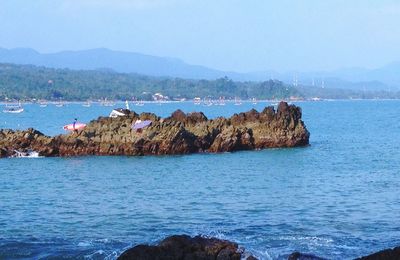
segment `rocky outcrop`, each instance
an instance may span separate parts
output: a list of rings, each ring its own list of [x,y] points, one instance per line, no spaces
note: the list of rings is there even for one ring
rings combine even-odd
[[[118,260],[172,260],[188,259],[209,260],[237,260],[244,259],[252,260],[257,259],[251,256],[246,257],[243,249],[239,249],[237,244],[229,241],[212,238],[207,238],[200,236],[192,237],[185,235],[174,235],[176,236],[171,236],[165,239],[155,246],[141,245],[136,246],[122,253],[118,258]]]
[[[257,258],[249,253],[245,252],[245,248],[239,248],[236,243],[225,240],[200,236],[192,237],[185,235],[173,235],[163,240],[157,245],[152,246],[148,245],[138,245],[123,252],[118,258],[118,260],[128,260],[132,259],[139,260],[160,260],[164,259],[171,260],[183,260],[187,259],[208,260],[232,260],[236,259],[257,260]],[[355,259],[356,260],[396,260],[400,259],[400,247],[383,250],[373,254]],[[287,256],[287,260],[323,260],[327,259],[312,254],[297,252],[295,252]]]
[[[235,114],[229,118],[220,117],[210,121],[201,111],[187,114],[179,110],[175,111],[169,118],[162,118],[150,113],[143,113],[139,115],[133,112],[127,113],[127,116],[114,118],[102,117],[92,121],[82,130],[52,137],[47,136],[33,129],[29,129],[24,131],[0,130],[0,157],[12,156],[16,151],[23,152],[34,150],[42,156],[69,156],[92,155],[150,155],[183,154],[202,152],[225,152],[280,147],[289,147],[304,146],[309,144],[309,134],[301,118],[301,108],[281,102],[275,112],[274,107],[267,107],[261,112],[254,110],[243,113]],[[151,120],[152,124],[140,132],[133,130],[131,126],[137,119],[144,120]]]
[[[399,260],[400,258],[400,247],[396,247],[391,249],[386,249],[369,255],[357,258],[354,260]],[[288,260],[323,260],[327,258],[323,258],[310,254],[306,254],[298,252],[295,252],[288,256]]]
[[[297,252],[293,252],[295,253],[290,254],[287,259],[290,260],[325,260],[327,259],[323,258],[316,256],[312,254],[308,254]]]
[[[383,250],[372,254],[370,255],[358,258],[355,260],[399,260],[400,258],[400,247],[395,247],[395,248]]]

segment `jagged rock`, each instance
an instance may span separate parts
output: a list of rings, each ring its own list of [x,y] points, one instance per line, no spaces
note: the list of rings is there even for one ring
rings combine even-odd
[[[310,254],[307,254],[298,252],[294,252],[288,256],[288,260],[325,260],[327,259],[323,258]]]
[[[223,152],[280,147],[287,147],[304,146],[309,144],[309,134],[301,118],[301,108],[281,101],[276,112],[273,107],[267,107],[260,113],[254,109],[244,113],[235,114],[230,118],[220,117],[210,121],[203,113],[197,112],[186,114],[180,110],[175,111],[171,116],[163,119],[151,113],[141,113],[129,112],[126,116],[117,118],[101,117],[92,121],[82,130],[52,137],[47,136],[42,133],[31,128],[24,131],[15,131],[7,129],[0,130],[0,157],[12,156],[17,151],[24,152],[28,150],[38,151],[41,156],[68,156],[91,155],[151,155],[184,154],[202,152]],[[139,133],[132,129],[131,124],[138,120],[151,120],[152,124]]]
[[[136,246],[122,253],[118,258],[118,260],[128,260],[132,259],[139,260],[179,260],[187,259],[210,260],[240,260],[245,251],[239,249],[237,244],[229,241],[212,238],[207,238],[199,236],[193,237],[185,235],[175,235],[167,238],[160,242],[157,246],[141,245]],[[257,259],[248,257],[247,259]]]
[[[374,253],[370,255],[358,258],[355,260],[399,260],[400,258],[400,247],[394,247],[396,248],[388,249],[387,249]]]

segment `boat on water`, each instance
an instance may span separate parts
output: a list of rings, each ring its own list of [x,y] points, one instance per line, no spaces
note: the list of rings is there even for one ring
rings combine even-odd
[[[225,104],[225,98],[224,97],[220,97],[217,103],[217,105],[224,106]]]
[[[139,101],[136,101],[135,105],[138,106],[144,106],[144,102],[141,100],[137,100]]]
[[[236,97],[235,100],[234,106],[235,105],[241,105],[242,104],[241,99]]]
[[[87,101],[83,103],[82,106],[85,107],[91,107],[91,102],[89,101]]]
[[[105,98],[100,104],[102,105],[100,106],[104,106],[108,107],[116,105],[115,104],[115,102],[113,101],[107,100],[107,98]]]
[[[12,113],[14,114],[21,113],[25,110],[24,109],[21,104],[20,102],[17,104],[6,104],[5,108],[3,110],[4,113]]]
[[[205,99],[203,105],[206,106],[212,106],[213,104],[211,99]]]
[[[193,100],[194,104],[196,105],[200,105],[201,103],[201,98],[199,97],[195,97]]]
[[[256,105],[258,103],[256,98],[252,98],[252,104]]]
[[[39,103],[39,107],[47,107],[47,102],[45,101],[40,101]]]
[[[60,100],[60,101],[54,103],[56,107],[64,107],[65,105],[65,103],[64,102]]]

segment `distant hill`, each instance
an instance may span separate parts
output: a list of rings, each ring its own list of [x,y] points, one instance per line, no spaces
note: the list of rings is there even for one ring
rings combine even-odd
[[[43,54],[31,49],[20,48],[12,49],[8,49],[0,48],[0,63],[29,64],[39,66],[44,66],[54,68],[66,68],[78,70],[110,69],[122,73],[135,73],[152,76],[157,76],[176,77],[192,79],[214,79],[226,76],[236,79],[242,77],[239,73],[219,71],[201,66],[194,65],[190,65],[178,59],[159,57],[131,52],[115,51],[103,48],[78,51],[65,51],[48,54]]]
[[[42,66],[5,64],[0,64],[0,100],[12,99],[19,100],[43,99],[50,100],[80,100],[95,99],[130,100],[134,98],[142,100],[153,100],[158,92],[170,99],[192,99],[196,97],[216,99],[223,97],[230,99],[237,97],[244,99],[254,98],[261,99],[287,99],[293,96],[303,97],[297,89],[289,87],[280,81],[248,82],[237,82],[225,77],[213,80],[200,80],[147,76],[131,73],[120,73],[108,70],[78,70],[47,68]]]
[[[45,66],[51,68],[65,68],[77,70],[90,70],[113,71],[121,73],[134,73],[151,76],[162,77],[175,77],[189,79],[200,79],[213,80],[227,76],[228,78],[238,81],[263,81],[271,79],[276,79],[291,85],[296,77],[300,86],[308,85],[321,86],[323,81],[325,87],[358,90],[369,90],[374,91],[381,90],[390,91],[400,89],[400,62],[389,64],[381,68],[371,70],[360,68],[350,68],[332,71],[300,72],[295,71],[282,73],[271,71],[263,71],[246,73],[242,73],[218,70],[196,65],[190,65],[179,59],[153,56],[133,52],[115,51],[103,48],[93,49],[78,51],[64,51],[55,53],[43,54],[32,49],[24,48],[8,49],[0,48],[0,63],[29,64],[39,66]]]
[[[277,80],[270,80],[258,82],[252,81],[240,82],[225,77],[212,80],[203,80],[148,76],[131,73],[120,73],[108,69],[84,70],[58,69],[32,65],[0,64],[0,101],[9,100],[31,100],[35,99],[58,100],[85,100],[89,99],[130,100],[134,98],[142,100],[154,100],[157,92],[164,96],[168,96],[170,100],[192,99],[198,97],[209,99],[218,99],[223,96],[227,99],[233,99],[237,97],[244,99],[273,99],[277,100],[286,99],[305,99],[317,97],[329,99],[374,98],[400,98],[400,92],[350,90],[333,88],[328,86],[323,88],[301,85],[294,87]]]

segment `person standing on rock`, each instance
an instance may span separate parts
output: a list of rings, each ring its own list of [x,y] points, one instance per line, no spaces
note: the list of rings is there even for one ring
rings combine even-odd
[[[75,126],[77,122],[77,118],[75,118],[73,124],[73,130],[76,134],[78,131]]]

